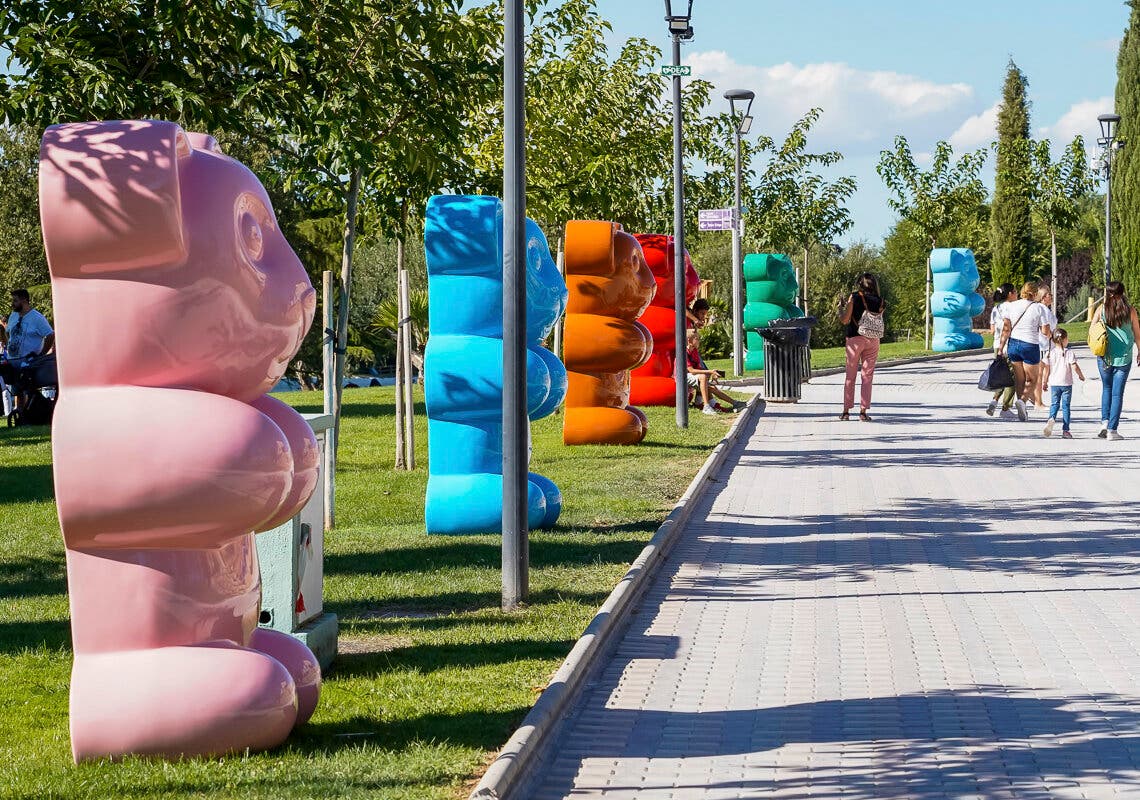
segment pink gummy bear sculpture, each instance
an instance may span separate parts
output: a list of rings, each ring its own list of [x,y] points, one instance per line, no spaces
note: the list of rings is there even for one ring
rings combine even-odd
[[[52,278],[61,390],[53,430],[56,495],[65,546],[75,658],[71,686],[71,742],[76,761],[129,754],[198,755],[274,747],[313,713],[320,689],[319,665],[305,645],[283,634],[258,628],[260,581],[253,531],[276,527],[298,511],[316,487],[319,465],[317,442],[301,416],[265,393],[279,380],[312,321],[316,297],[304,269],[280,231],[265,190],[250,170],[222,153],[214,139],[156,120],[53,125],[44,135],[40,156],[40,200],[44,239]]]

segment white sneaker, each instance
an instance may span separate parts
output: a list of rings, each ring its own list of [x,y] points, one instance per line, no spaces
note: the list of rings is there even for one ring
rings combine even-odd
[[[1099,430],[1098,429],[1097,437],[1103,439],[1107,438],[1108,428],[1108,424],[1107,420],[1102,420]]]
[[[1019,420],[1023,422],[1027,421],[1028,417],[1026,406],[1026,404],[1022,399],[1017,399],[1014,404],[1016,411]]]
[[[998,406],[998,400],[994,400],[989,403],[985,413],[990,416],[994,416]]]
[[[716,415],[717,413],[715,409],[710,405],[704,405],[702,409],[702,413],[708,415]]]
[[[1052,434],[1056,420],[1054,418],[1050,418],[1047,422],[1044,428],[1043,432],[1045,437],[1050,437]]]
[[[1107,440],[1122,440],[1124,437],[1115,430],[1108,430],[1107,433]]]

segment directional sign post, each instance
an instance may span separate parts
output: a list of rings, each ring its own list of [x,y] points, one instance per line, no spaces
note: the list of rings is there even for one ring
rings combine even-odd
[[[700,231],[732,231],[735,226],[735,216],[734,209],[729,208],[726,209],[700,210],[698,214],[699,228]]]
[[[684,77],[690,77],[692,73],[692,66],[684,65],[664,65],[660,67],[660,73],[666,77],[673,77],[677,76]]]

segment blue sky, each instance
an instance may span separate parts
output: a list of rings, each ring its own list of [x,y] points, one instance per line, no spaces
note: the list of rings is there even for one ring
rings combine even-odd
[[[918,0],[695,0],[693,10],[694,40],[684,47],[683,57],[697,76],[712,80],[720,94],[726,88],[749,88],[757,92],[754,130],[781,139],[795,119],[814,105],[825,110],[812,143],[814,149],[837,149],[846,154],[837,174],[855,175],[861,187],[851,203],[855,226],[843,240],[880,242],[895,219],[875,167],[879,153],[899,133],[907,136],[915,153],[924,154],[940,139],[949,139],[957,152],[986,146],[993,138],[995,113],[1010,56],[1028,76],[1034,134],[1063,144],[1080,132],[1088,141],[1097,135],[1096,115],[1112,109],[1117,45],[1129,18],[1122,0],[957,0],[951,3]],[[599,11],[613,23],[615,41],[641,35],[667,51],[663,0],[599,0]]]

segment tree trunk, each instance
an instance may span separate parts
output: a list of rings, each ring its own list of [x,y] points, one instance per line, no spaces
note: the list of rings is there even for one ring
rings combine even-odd
[[[1056,234],[1054,230],[1050,228],[1051,248],[1051,291],[1053,298],[1054,310],[1060,309],[1060,301],[1057,292],[1057,255]]]
[[[402,331],[402,325],[398,322],[396,332],[395,398],[395,470],[407,470],[405,455],[406,449],[404,436],[405,426],[404,360],[403,356],[404,346]],[[397,294],[397,313],[398,319],[402,319],[403,315],[402,296],[398,289]],[[398,284],[401,277],[398,271]]]
[[[414,452],[415,442],[414,423],[415,417],[414,406],[412,358],[413,340],[411,317],[409,278],[405,265],[405,252],[404,241],[402,236],[397,242],[398,286],[402,310],[400,314],[400,328],[403,345],[401,354],[404,383],[399,387],[403,395],[404,415],[404,430],[405,468],[410,470],[415,469],[415,457]]]
[[[805,316],[809,315],[808,287],[809,279],[809,247],[806,246],[803,248],[804,266],[802,291],[803,301],[803,309]]]
[[[337,318],[335,362],[335,422],[333,432],[334,469],[336,455],[339,447],[341,415],[343,399],[343,379],[345,373],[352,271],[352,263],[355,240],[358,205],[361,176],[361,170],[358,166],[351,173],[347,198],[341,269],[339,305]]]
[[[553,343],[552,352],[560,359],[562,358],[563,346],[564,323],[565,313],[556,321],[553,336]],[[564,252],[563,247],[563,240],[560,238],[557,245],[557,258],[556,262],[560,275],[565,276]]]

